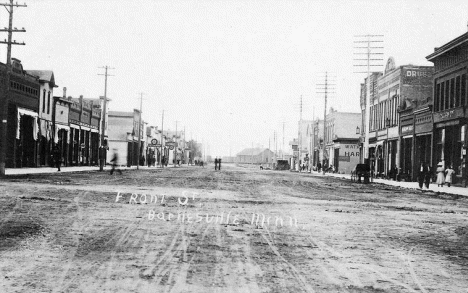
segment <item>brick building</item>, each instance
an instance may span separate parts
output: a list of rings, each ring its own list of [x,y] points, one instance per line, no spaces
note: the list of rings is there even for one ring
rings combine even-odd
[[[20,60],[12,58],[12,72],[10,78],[10,89],[8,101],[6,105],[2,105],[2,107],[7,107],[7,126],[6,149],[6,168],[34,167],[37,166],[41,159],[38,150],[38,115],[40,84],[38,78],[27,73],[23,68]],[[5,83],[6,65],[0,62],[0,94],[5,96]]]
[[[467,89],[468,63],[468,32],[439,47],[435,48],[434,52],[426,57],[428,61],[433,62],[435,70],[433,82],[434,96],[433,115],[434,127],[433,160],[434,164],[441,161],[445,167],[452,165],[458,179],[466,178],[466,162],[467,130],[468,114],[466,110],[468,103]]]

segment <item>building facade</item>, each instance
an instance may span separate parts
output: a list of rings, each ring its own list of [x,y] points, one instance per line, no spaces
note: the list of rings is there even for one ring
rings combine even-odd
[[[136,109],[132,112],[109,111],[108,118],[108,138],[109,150],[110,154],[106,157],[110,160],[117,151],[119,159],[119,164],[123,165],[132,166],[136,165],[143,161],[145,153],[145,141],[146,141],[144,129],[144,120],[139,127],[140,111]],[[138,132],[140,129],[140,142],[141,140],[140,148],[138,148]]]
[[[357,113],[339,112],[331,108],[327,116],[325,128],[325,151],[322,166],[332,168],[335,172],[344,173],[350,173],[359,161],[360,157],[358,141],[359,141],[360,131],[357,130],[361,124],[361,113]]]
[[[239,152],[236,156],[236,162],[238,163],[259,164],[268,165],[273,163],[274,156],[274,152],[266,148],[247,148]]]
[[[38,78],[40,85],[39,94],[40,92],[38,114],[39,131],[38,144],[38,154],[40,158],[37,165],[40,166],[45,166],[54,165],[51,158],[52,150],[54,143],[53,115],[53,89],[58,86],[55,83],[55,79],[53,71],[47,70],[26,70],[27,73]]]
[[[6,105],[2,105],[2,107],[7,107],[7,127],[6,150],[6,168],[35,167],[39,165],[42,159],[38,150],[38,118],[40,84],[37,77],[27,73],[23,68],[20,60],[12,58],[12,72],[10,78],[9,95],[8,100]],[[6,64],[0,63],[0,73],[1,79],[0,83],[1,95],[5,95]]]
[[[432,96],[432,81],[433,67],[407,65],[396,67],[394,60],[390,56],[383,74],[374,74],[376,84],[372,85],[371,93],[369,122],[369,162],[376,177],[387,177],[398,172],[410,178],[413,169],[414,147],[413,141],[414,137],[414,122],[413,115],[406,115],[404,119],[400,121],[400,112],[408,107],[414,109],[413,105],[423,102]],[[360,92],[363,97],[364,86]]]
[[[466,178],[466,161],[467,131],[468,115],[467,111],[468,101],[467,91],[468,61],[468,32],[435,49],[433,53],[425,58],[434,64],[433,93],[434,100],[433,107],[434,137],[433,138],[433,163],[442,162],[445,168],[452,166],[456,173],[456,178],[459,181]]]

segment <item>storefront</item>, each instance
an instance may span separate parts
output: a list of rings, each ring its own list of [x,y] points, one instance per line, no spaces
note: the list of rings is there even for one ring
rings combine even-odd
[[[413,177],[418,175],[420,166],[424,163],[428,165],[433,169],[435,168],[437,161],[436,163],[432,162],[432,144],[433,122],[433,117],[430,107],[426,107],[421,109],[414,111],[415,129],[415,151],[413,169]]]
[[[466,120],[464,117],[464,112],[463,108],[456,108],[450,110],[434,113],[433,117],[434,123],[434,149],[433,162],[442,162],[444,168],[451,166],[455,170],[457,177],[461,177],[463,156],[463,143],[465,138]]]

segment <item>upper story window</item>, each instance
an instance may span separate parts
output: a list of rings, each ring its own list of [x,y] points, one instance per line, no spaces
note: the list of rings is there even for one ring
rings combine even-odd
[[[50,105],[51,101],[50,97],[51,93],[49,90],[48,94],[47,103],[47,114],[50,114]]]
[[[45,113],[46,101],[46,91],[44,88],[43,93],[43,99],[42,108],[42,112]]]

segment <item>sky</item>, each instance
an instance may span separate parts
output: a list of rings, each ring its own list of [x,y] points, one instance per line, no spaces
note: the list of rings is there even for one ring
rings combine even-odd
[[[362,64],[354,60],[356,35],[371,34],[382,35],[384,51],[381,71],[387,59],[392,55],[397,65],[433,65],[425,59],[433,50],[467,31],[468,17],[468,1],[414,0],[396,1],[366,1],[220,0],[216,1],[148,0],[119,1],[114,0],[36,0],[26,2],[27,7],[15,8],[13,26],[26,29],[26,33],[15,33],[12,38],[27,45],[13,47],[12,56],[21,60],[25,69],[53,70],[58,87],[54,91],[54,96],[61,96],[63,87],[67,87],[67,96],[93,98],[104,96],[104,79],[102,66],[110,66],[107,95],[112,100],[109,106],[111,111],[132,111],[139,108],[139,96],[143,93],[143,119],[151,125],[161,127],[163,109],[164,113],[164,129],[185,130],[187,139],[193,138],[205,144],[207,152],[213,156],[235,155],[244,148],[261,146],[276,149],[273,132],[277,131],[278,149],[289,149],[288,142],[297,136],[302,96],[302,119],[324,118],[324,95],[319,93],[325,71],[331,75],[335,90],[329,97],[327,105],[343,112],[359,112],[360,85],[365,77],[355,65]],[[0,10],[0,27],[8,26],[8,13]],[[6,62],[6,46],[0,46],[0,62]]]

